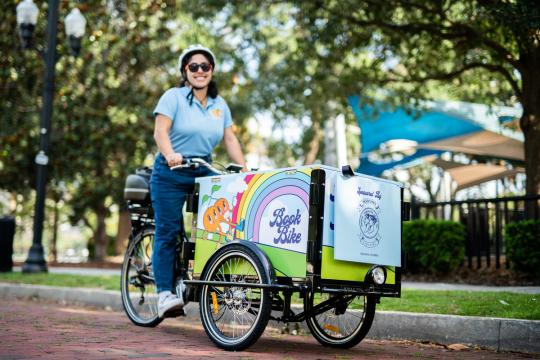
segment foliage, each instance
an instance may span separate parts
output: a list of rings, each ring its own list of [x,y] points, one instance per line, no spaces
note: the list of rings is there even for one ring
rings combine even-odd
[[[540,277],[540,220],[527,220],[523,221],[507,224],[504,229],[506,249],[506,254],[509,262],[514,269],[523,272]]]
[[[305,2],[264,0],[255,2],[214,0],[187,0],[103,1],[93,0],[78,3],[89,23],[79,59],[61,56],[57,64],[57,82],[52,124],[48,198],[62,198],[70,206],[72,222],[82,221],[93,231],[98,257],[104,256],[106,240],[105,221],[112,204],[122,205],[122,187],[125,176],[143,163],[149,164],[153,150],[151,111],[162,91],[178,83],[176,61],[178,53],[189,43],[203,43],[214,49],[218,59],[217,81],[232,110],[241,142],[246,144],[250,139],[244,124],[254,111],[269,110],[278,122],[295,121],[305,129],[298,145],[271,144],[283,164],[303,156],[306,163],[321,157],[324,122],[343,112],[348,122],[355,122],[346,100],[350,94],[359,94],[365,104],[381,99],[392,105],[414,104],[415,99],[448,98],[495,104],[512,104],[520,100],[525,110],[520,126],[524,130],[528,193],[538,193],[540,181],[540,87],[540,43],[539,38],[540,6],[532,0],[505,1],[479,0],[342,1],[324,0]],[[29,200],[34,183],[34,158],[37,151],[39,114],[43,81],[43,63],[38,51],[22,52],[16,34],[15,7],[19,0],[6,0],[0,6],[0,124],[0,188],[14,194],[19,203]],[[34,38],[36,49],[44,51],[47,2],[40,2],[40,16]],[[60,20],[58,28],[58,51],[66,55],[67,40]],[[61,1],[60,18],[65,17],[72,3]],[[224,155],[218,149],[218,159]]]
[[[406,176],[401,175],[400,177],[396,176],[395,171],[388,176],[391,180],[400,181],[405,184],[406,188],[410,193],[411,197],[414,196],[417,200],[429,202],[435,202],[439,199],[439,195],[443,189],[443,174],[442,169],[436,167],[429,163],[425,163],[403,169],[406,175]]]
[[[416,220],[403,223],[402,247],[407,256],[407,271],[414,273],[446,274],[457,269],[463,260],[464,256],[465,240],[465,229],[462,224],[450,221],[430,220]]]
[[[149,165],[154,151],[152,110],[163,91],[178,84],[176,65],[178,53],[190,43],[204,43],[213,48],[223,69],[216,76],[222,94],[228,99],[237,124],[241,125],[251,112],[246,91],[250,86],[238,87],[233,80],[241,74],[241,63],[227,43],[218,36],[208,36],[207,24],[198,23],[178,10],[173,2],[163,0],[132,2],[113,1],[107,2],[93,0],[78,5],[88,22],[80,57],[75,59],[67,55],[67,40],[63,31],[63,21],[58,22],[58,50],[61,55],[56,65],[56,84],[51,135],[48,198],[65,199],[71,210],[71,223],[82,223],[92,230],[93,237],[89,242],[90,248],[94,247],[97,260],[106,255],[107,234],[105,223],[112,205],[123,205],[123,188],[125,176],[143,164]],[[0,18],[1,81],[0,142],[0,188],[31,200],[30,191],[35,184],[33,160],[38,148],[38,130],[43,61],[36,51],[22,52],[16,35],[15,10],[17,0],[3,2]],[[43,1],[34,40],[37,50],[43,51],[47,4]],[[70,10],[68,2],[61,2],[60,19]]]
[[[42,61],[37,53],[22,53],[15,31],[17,27],[14,8],[19,1],[11,0],[0,3],[0,50],[0,95],[1,99],[0,124],[0,171],[2,175],[0,179],[0,188],[27,197],[35,182],[33,171],[34,157],[37,152],[37,143],[39,116],[39,104],[34,100],[41,95],[42,81]],[[42,21],[36,28],[34,43],[43,43],[44,25]]]
[[[294,117],[300,125],[303,116],[310,118],[312,124],[324,122],[339,113],[346,112],[346,97],[358,93],[363,103],[373,103],[377,98],[391,105],[419,106],[422,99],[450,99],[493,104],[514,104],[519,101],[525,110],[519,124],[525,135],[527,193],[537,194],[540,189],[540,106],[540,88],[534,85],[540,83],[540,5],[534,0],[503,1],[483,0],[423,0],[357,1],[353,0],[285,1],[276,2],[271,0],[248,3],[240,1],[208,0],[186,8],[198,17],[216,19],[239,45],[239,49],[257,49],[246,53],[258,63],[254,101],[260,108],[269,109],[276,118]]]
[[[333,69],[329,67],[327,59],[318,57],[311,43],[306,42],[307,29],[299,29],[295,16],[297,9],[294,4],[265,2],[241,2],[207,1],[204,6],[188,6],[186,11],[191,11],[195,17],[216,20],[213,25],[222,27],[216,32],[227,32],[226,41],[238,44],[237,53],[245,59],[248,66],[248,77],[245,81],[253,84],[249,100],[257,110],[270,112],[275,122],[273,130],[277,130],[285,123],[293,121],[299,127],[303,129],[302,138],[297,144],[287,144],[282,141],[274,142],[270,154],[280,166],[290,166],[297,159],[304,159],[304,162],[311,162],[320,157],[322,148],[320,144],[323,138],[323,122],[340,113],[348,113],[348,121],[354,121],[352,113],[348,112],[346,96],[351,93],[345,90],[339,77],[330,76]]]

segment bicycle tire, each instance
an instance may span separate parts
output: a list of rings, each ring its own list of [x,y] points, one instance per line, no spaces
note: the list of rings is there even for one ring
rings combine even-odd
[[[164,320],[158,316],[157,305],[158,297],[152,270],[152,251],[155,231],[155,227],[149,226],[136,233],[131,241],[125,254],[121,274],[121,297],[123,307],[128,317],[135,325],[145,327],[155,327]]]
[[[269,320],[271,309],[271,298],[269,289],[257,288],[201,285],[200,290],[200,316],[206,333],[217,346],[228,351],[237,351],[245,349],[254,343],[263,333]],[[268,284],[270,280],[266,274],[262,263],[253,251],[240,244],[234,244],[222,248],[215,253],[209,261],[200,279],[207,280],[248,282]]]
[[[338,310],[337,306],[326,311],[320,314],[310,316],[306,318],[306,323],[311,333],[321,345],[337,348],[350,348],[356,345],[362,341],[370,330],[374,319],[376,304],[375,298],[368,296],[357,296],[356,299],[361,299],[363,306],[363,310],[354,310],[349,308],[352,301],[342,303],[342,309]],[[314,295],[307,295],[304,300],[306,309],[311,309],[314,304]],[[331,295],[328,294],[321,294],[322,297]]]

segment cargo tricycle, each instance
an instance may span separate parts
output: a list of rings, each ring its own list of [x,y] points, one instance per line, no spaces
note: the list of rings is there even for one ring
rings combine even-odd
[[[190,238],[183,231],[178,241],[175,274],[175,292],[185,303],[198,301],[200,317],[206,333],[218,347],[228,350],[241,350],[253,344],[262,334],[270,319],[286,323],[305,321],[312,335],[323,345],[340,348],[349,348],[359,343],[369,332],[380,297],[400,297],[402,260],[401,243],[402,221],[407,220],[407,205],[403,200],[403,188],[399,183],[354,173],[349,166],[338,169],[322,165],[312,165],[266,171],[239,173],[221,172],[217,175],[197,179],[185,208],[193,214]],[[133,231],[123,264],[121,282],[123,307],[131,321],[140,326],[154,327],[164,319],[157,316],[157,295],[152,272],[152,251],[154,236],[154,224],[148,186],[150,169],[143,169],[127,178],[125,192],[131,216]],[[184,166],[208,166],[217,171],[203,160],[194,159]],[[181,310],[167,316],[182,316]]]

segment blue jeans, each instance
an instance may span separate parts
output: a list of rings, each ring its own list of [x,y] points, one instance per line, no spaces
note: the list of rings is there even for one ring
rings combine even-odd
[[[156,227],[152,260],[154,275],[158,292],[165,291],[170,291],[174,288],[173,277],[176,245],[183,222],[183,216],[182,211],[187,195],[193,192],[195,178],[214,174],[209,169],[203,166],[196,169],[185,169],[171,170],[163,156],[159,154],[156,158],[150,182],[151,196],[155,219]]]

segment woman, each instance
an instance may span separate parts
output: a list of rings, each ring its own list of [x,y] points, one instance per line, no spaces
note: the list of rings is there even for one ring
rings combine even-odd
[[[196,177],[211,175],[211,171],[206,168],[171,170],[170,167],[181,164],[184,159],[196,157],[211,161],[211,155],[216,145],[222,140],[228,154],[232,161],[245,167],[245,162],[240,145],[232,129],[231,113],[224,99],[218,95],[217,87],[212,78],[215,67],[215,57],[211,50],[198,44],[189,46],[179,57],[179,69],[182,75],[182,86],[169,89],[161,97],[154,111],[155,121],[154,136],[159,152],[156,158],[151,179],[151,196],[155,215],[156,229],[153,253],[153,267],[158,294],[158,315],[162,318],[167,311],[181,308],[183,304],[182,299],[173,294],[173,272],[175,253],[175,246],[183,220],[182,210],[187,194],[193,190],[194,181]]]

